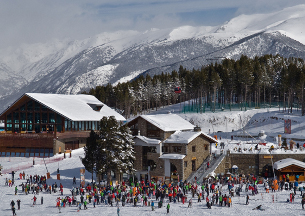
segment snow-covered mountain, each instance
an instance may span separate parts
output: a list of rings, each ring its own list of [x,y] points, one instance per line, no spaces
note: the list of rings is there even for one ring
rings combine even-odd
[[[4,50],[0,50],[0,110],[2,110],[9,104],[26,92],[45,92],[75,94],[93,87],[110,83],[114,84],[132,79],[142,73],[151,75],[179,69],[180,64],[188,69],[197,68],[209,63],[216,57],[238,58],[243,54],[251,57],[267,54],[279,54],[285,57],[296,57],[305,58],[305,36],[303,32],[305,28],[305,5],[298,5],[274,13],[266,14],[241,15],[220,26],[211,27],[207,26],[196,27],[190,26],[184,26],[173,29],[152,29],[144,32],[130,31],[120,31],[112,33],[104,33],[79,41],[74,40],[59,41],[55,40],[44,44],[26,44],[16,49],[11,48]]]

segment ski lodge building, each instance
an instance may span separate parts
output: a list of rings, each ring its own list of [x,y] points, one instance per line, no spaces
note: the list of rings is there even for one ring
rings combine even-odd
[[[218,142],[214,138],[202,132],[200,128],[193,125],[176,114],[161,114],[157,115],[141,115],[130,121],[128,124],[134,136],[135,146],[135,157],[136,159],[134,167],[137,170],[136,175],[138,180],[145,180],[151,179],[164,181],[165,180],[172,180],[183,181],[188,178],[191,173],[197,170],[206,158],[210,157],[210,144]]]
[[[41,157],[50,157],[57,153],[65,152],[65,150],[73,150],[85,146],[86,140],[91,130],[98,130],[100,120],[104,117],[114,116],[117,121],[125,121],[124,117],[91,95],[72,95],[54,94],[32,93],[26,93],[0,114],[0,120],[4,120],[4,130],[0,132],[0,156]]]

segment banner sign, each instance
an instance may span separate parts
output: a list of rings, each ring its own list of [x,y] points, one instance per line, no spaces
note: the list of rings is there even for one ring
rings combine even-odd
[[[80,174],[81,186],[84,187],[85,187],[85,169],[80,169]]]
[[[286,119],[288,120],[284,120],[284,133],[289,134],[291,134],[291,119]]]

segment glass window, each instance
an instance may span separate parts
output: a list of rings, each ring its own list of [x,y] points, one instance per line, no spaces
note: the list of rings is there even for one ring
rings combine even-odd
[[[33,131],[33,125],[32,124],[28,124],[27,127],[27,131]]]
[[[56,125],[56,131],[58,132],[62,132],[62,126],[60,125]]]
[[[6,153],[4,152],[3,151],[1,155],[2,157],[5,156]]]
[[[14,124],[14,131],[15,133],[19,133],[19,124]]]
[[[45,157],[49,157],[49,153],[45,153]]]
[[[30,152],[30,148],[26,148],[26,153],[29,153]]]
[[[48,109],[48,108],[42,105],[41,106],[42,111],[47,111]]]
[[[71,121],[68,121],[68,131],[71,131]]]
[[[72,130],[74,130],[75,123],[73,122],[75,121],[70,122],[72,123]]]
[[[20,152],[16,152],[16,157],[20,157]]]
[[[40,125],[38,124],[39,125],[35,124],[35,131],[36,133],[40,133]]]
[[[44,153],[40,153],[39,155],[40,157],[44,157]]]
[[[45,123],[43,124],[48,123],[48,114],[46,113],[42,113],[42,123]]]
[[[40,114],[40,113],[35,113],[35,123],[40,123],[40,117],[41,119]]]
[[[25,153],[25,157],[29,157],[29,153]]]
[[[13,120],[14,118],[13,122],[15,123],[19,123],[19,113],[15,112],[13,114]]]
[[[6,157],[9,157],[10,156],[10,152],[6,152]]]
[[[29,101],[27,104],[27,111],[33,111],[33,101]]]
[[[49,153],[49,157],[52,157],[53,155],[53,153]]]
[[[192,152],[196,152],[196,146],[192,146]]]
[[[92,122],[92,130],[96,130],[96,122]]]
[[[7,124],[7,131],[12,131],[12,124]]]
[[[40,104],[37,102],[35,102],[35,106],[34,110],[36,111],[40,111]]]
[[[55,114],[53,113],[49,113],[49,123],[55,123]]]
[[[91,130],[93,128],[91,126],[92,122],[90,121],[88,122],[88,126],[87,130]]]
[[[12,123],[12,114],[11,113],[7,115],[7,123]]]
[[[82,129],[82,122],[78,122],[78,126],[79,126],[78,130],[81,131]]]
[[[20,113],[20,119],[21,123],[26,123],[26,113]]]
[[[57,124],[61,124],[62,123],[62,119],[60,115],[58,114],[56,114],[56,122]]]
[[[81,123],[81,127],[82,129],[80,130],[84,131],[85,129],[85,125],[83,120]]]
[[[21,154],[20,152],[20,157],[24,157],[25,155],[26,154],[22,152]]]
[[[87,131],[89,127],[88,126],[88,121],[85,122],[86,128]]]
[[[35,153],[35,157],[39,157],[39,153]]]
[[[25,104],[20,107],[20,111],[25,111]]]
[[[27,113],[27,123],[33,123],[33,113]]]
[[[25,124],[21,124],[21,131],[26,131],[27,129],[27,125]]]
[[[41,131],[42,131],[46,132],[47,130],[46,125],[41,125]]]
[[[30,153],[30,157],[34,157],[35,156],[34,153]]]

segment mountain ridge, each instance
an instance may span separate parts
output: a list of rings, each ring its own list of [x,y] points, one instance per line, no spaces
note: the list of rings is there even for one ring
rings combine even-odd
[[[116,84],[121,81],[127,81],[143,74],[153,75],[163,72],[170,72],[178,69],[180,65],[188,69],[197,68],[216,61],[210,60],[216,57],[221,57],[237,59],[242,55],[246,55],[250,57],[259,56],[267,54],[279,54],[284,57],[294,57],[305,58],[305,38],[302,33],[305,28],[305,5],[301,5],[268,14],[240,15],[219,26],[183,26],[171,29],[152,29],[144,32],[132,31],[119,31],[111,33],[104,33],[82,40],[68,41],[54,41],[44,44],[24,45],[16,50],[0,50],[0,92],[1,110],[25,92],[33,92],[54,93],[75,94],[98,85],[104,85],[108,83]]]

